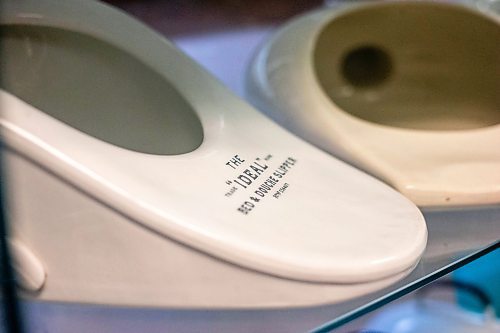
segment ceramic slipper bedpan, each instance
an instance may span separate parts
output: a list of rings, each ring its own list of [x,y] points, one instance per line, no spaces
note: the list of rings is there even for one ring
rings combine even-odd
[[[279,31],[257,54],[248,75],[248,95],[251,102],[266,112],[279,123],[313,144],[375,175],[393,186],[420,206],[427,207],[500,204],[500,26],[498,16],[480,12],[464,5],[418,1],[404,2],[352,3],[311,13],[295,20]]]
[[[3,1],[1,25],[2,59],[1,122],[14,249],[22,286],[39,299],[144,306],[233,308],[238,307],[300,306],[340,301],[387,286],[409,273],[419,260],[426,243],[426,227],[421,213],[409,200],[381,182],[337,160],[283,130],[235,96],[173,46],[141,24],[111,8],[92,1]]]

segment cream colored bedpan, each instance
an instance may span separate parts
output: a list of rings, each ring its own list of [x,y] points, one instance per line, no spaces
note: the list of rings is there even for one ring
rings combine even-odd
[[[1,123],[13,235],[12,241],[22,285],[38,299],[128,305],[182,307],[243,307],[298,306],[336,302],[384,287],[407,275],[418,261],[426,243],[426,227],[421,213],[411,202],[381,182],[337,160],[289,134],[236,97],[173,46],[136,21],[107,6],[88,0],[2,1],[2,58]]]
[[[257,54],[248,75],[248,95],[251,102],[268,113],[276,121],[313,144],[375,175],[393,186],[420,206],[449,206],[495,204],[500,202],[500,26],[498,17],[458,4],[404,1],[348,4],[311,13],[295,20],[279,31]]]

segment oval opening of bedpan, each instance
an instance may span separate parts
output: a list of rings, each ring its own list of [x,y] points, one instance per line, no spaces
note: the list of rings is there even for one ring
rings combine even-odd
[[[480,128],[500,123],[500,67],[492,68],[492,64],[499,63],[500,26],[483,15],[462,8],[427,4],[403,5],[367,7],[349,12],[336,18],[322,29],[317,39],[314,52],[314,69],[321,86],[334,103],[346,112],[365,120],[382,125],[414,129],[435,130],[455,130]]]
[[[91,136],[123,148],[145,153],[167,155],[186,153],[197,148],[203,140],[203,131],[200,121],[192,108],[167,79],[128,53],[111,44],[81,33],[58,28],[23,25],[7,25],[2,27],[2,58],[2,86],[6,90],[55,118]]]

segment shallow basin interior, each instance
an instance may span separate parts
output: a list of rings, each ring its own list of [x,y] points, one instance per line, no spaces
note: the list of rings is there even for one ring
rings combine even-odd
[[[82,33],[49,27],[17,25],[3,25],[1,29],[1,54],[0,59],[1,87],[49,115],[93,137],[120,147],[145,153],[167,155],[186,153],[197,148],[203,140],[203,132],[200,120],[190,105],[171,84],[168,79],[125,51],[104,41]]]
[[[339,108],[357,117],[377,124],[414,129],[437,130],[458,130],[478,128],[500,124],[500,24],[480,13],[457,6],[435,3],[400,2],[365,6],[351,10],[332,19],[317,36],[313,58],[313,66],[319,82],[324,91]]]

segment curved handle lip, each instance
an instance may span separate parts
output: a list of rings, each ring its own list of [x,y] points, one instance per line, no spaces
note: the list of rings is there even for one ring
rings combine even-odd
[[[30,249],[25,243],[18,239],[12,238],[8,240],[12,252],[13,262],[13,267],[16,274],[16,282],[19,287],[25,291],[33,293],[41,291],[46,283],[47,277],[47,273],[42,262]]]

